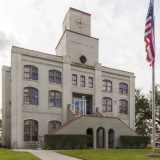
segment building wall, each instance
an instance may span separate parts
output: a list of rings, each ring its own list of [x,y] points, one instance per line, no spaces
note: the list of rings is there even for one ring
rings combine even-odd
[[[1,137],[2,141],[2,145],[6,145],[10,146],[11,142],[11,68],[9,67],[3,66],[2,71],[2,133]]]
[[[52,120],[56,120],[66,124],[67,120],[67,105],[72,104],[72,94],[74,93],[87,94],[92,96],[93,103],[93,111],[96,111],[97,107],[104,115],[113,117],[117,116],[133,129],[134,129],[134,111],[135,113],[134,105],[134,96],[135,78],[133,73],[124,72],[108,68],[104,68],[100,63],[95,63],[94,66],[91,66],[73,62],[70,56],[66,56],[60,57],[46,54],[34,51],[24,49],[16,47],[12,47],[12,53],[11,86],[11,90],[6,93],[3,97],[4,101],[8,94],[11,93],[11,135],[11,144],[12,146],[14,141],[17,141],[17,148],[24,148],[26,142],[24,142],[24,120],[33,119],[38,121],[39,136],[41,136],[48,133],[48,122]],[[24,87],[33,87],[38,89],[38,105],[27,105],[23,103],[23,92]],[[48,94],[50,90],[56,90],[61,92],[62,96],[62,108],[56,107],[49,107],[48,100]],[[32,80],[24,79],[24,65],[30,65],[34,66],[38,68],[38,80]],[[61,72],[61,78],[62,84],[49,83],[48,74],[49,76],[49,70],[53,69]],[[103,112],[102,103],[102,97],[110,97],[112,100],[112,112]],[[129,104],[129,114],[119,114],[119,99],[126,99]],[[112,92],[110,93],[102,91],[102,80],[107,79],[112,81]],[[123,82],[128,84],[128,95],[119,95],[119,83]],[[72,74],[77,74],[77,86],[72,85]],[[80,86],[80,76],[85,76],[85,87]],[[88,87],[88,77],[93,77],[93,88]],[[3,75],[8,74],[9,77],[10,72],[3,71]],[[6,84],[4,76],[3,76],[2,82]],[[3,88],[3,94],[6,90],[6,88]],[[114,103],[115,99],[117,101],[116,106]],[[3,112],[3,116],[7,114]],[[115,106],[116,108],[116,115],[115,112]],[[4,102],[2,106],[5,106]],[[6,102],[9,103],[9,100]]]

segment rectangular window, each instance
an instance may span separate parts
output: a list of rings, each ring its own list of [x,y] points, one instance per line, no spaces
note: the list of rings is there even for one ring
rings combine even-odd
[[[61,107],[61,93],[57,91],[50,91],[49,94],[49,106],[57,107]]]
[[[89,77],[89,88],[93,88],[93,78]]]
[[[29,106],[29,104],[32,105],[38,105],[38,90],[34,88],[24,88],[24,104],[28,104]]]
[[[77,85],[77,75],[72,75],[72,85]]]
[[[102,89],[103,91],[112,92],[112,82],[108,80],[103,80],[102,83]]]
[[[83,76],[81,76],[81,87],[85,87],[85,77]]]

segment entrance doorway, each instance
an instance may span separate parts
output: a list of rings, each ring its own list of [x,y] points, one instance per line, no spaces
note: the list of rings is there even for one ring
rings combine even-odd
[[[73,107],[74,113],[77,113],[86,114],[86,100],[84,99],[82,100],[78,99],[74,99],[74,109]]]
[[[112,129],[111,128],[108,132],[108,148],[114,148],[114,130]]]
[[[79,113],[84,114],[91,114],[92,112],[92,95],[89,95],[77,93],[73,93],[72,104],[72,109],[75,114]]]
[[[97,148],[105,148],[105,129],[101,127],[97,129]]]
[[[93,129],[92,128],[88,128],[87,130],[87,134],[92,136],[92,141],[90,145],[89,146],[93,148]]]

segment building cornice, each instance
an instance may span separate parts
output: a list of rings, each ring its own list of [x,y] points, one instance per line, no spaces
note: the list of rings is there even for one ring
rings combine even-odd
[[[77,9],[70,7],[66,14],[62,24],[63,24],[70,10],[78,12],[88,16],[90,16],[92,15],[86,12],[81,11]]]
[[[27,56],[34,57],[42,59],[46,59],[47,60],[61,62],[63,61],[63,57],[61,56],[54,55],[50,54],[37,51],[27,49],[14,46],[12,46],[11,54],[12,53],[16,53],[21,54]]]
[[[66,29],[63,34],[58,43],[55,49],[56,50],[60,43],[63,37],[66,32],[66,31],[71,32],[75,34],[76,34],[90,38],[98,40],[100,39],[96,38],[86,35],[79,33],[69,30]]]
[[[11,72],[11,67],[7,66],[2,66],[2,71],[6,71]]]
[[[102,72],[110,73],[113,74],[123,76],[135,78],[134,73],[121,70],[111,68],[103,66],[102,67]]]

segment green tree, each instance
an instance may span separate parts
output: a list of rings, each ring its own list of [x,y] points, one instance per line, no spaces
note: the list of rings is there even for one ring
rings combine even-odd
[[[149,91],[148,97],[142,93],[141,92],[142,89],[136,89],[135,92],[135,119],[136,125],[135,123],[136,131],[137,133],[144,136],[144,135],[148,135],[148,136],[152,134],[152,91]],[[156,125],[156,134],[159,135],[160,135],[160,85],[156,84],[155,89],[155,103]]]
[[[156,134],[159,135],[160,133],[160,85],[158,84],[156,84],[155,89],[155,114],[156,128]],[[149,96],[151,108],[152,108],[152,90],[148,93],[150,93]],[[152,119],[152,114],[151,112],[150,119]]]
[[[1,132],[2,124],[2,119],[0,119],[0,130]]]
[[[142,89],[137,89],[136,87],[135,94],[135,122],[136,132],[140,135],[145,136],[149,136],[151,133],[151,119],[150,117],[152,113],[152,111],[149,99],[142,93],[141,94]]]

